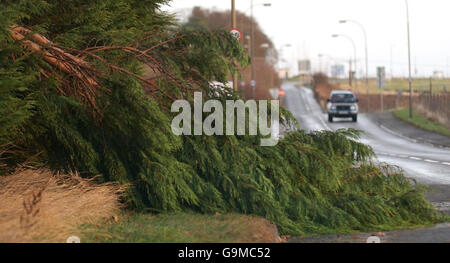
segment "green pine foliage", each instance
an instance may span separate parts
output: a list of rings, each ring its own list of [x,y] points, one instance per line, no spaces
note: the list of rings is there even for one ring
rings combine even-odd
[[[245,67],[249,60],[242,48],[226,31],[208,31],[177,25],[170,16],[160,11],[159,7],[167,2],[162,0],[86,0],[68,1],[46,0],[7,0],[0,3],[0,147],[0,168],[7,167],[2,173],[25,161],[32,160],[57,170],[76,170],[86,177],[96,177],[101,181],[115,181],[131,186],[125,201],[131,209],[159,212],[188,210],[205,213],[234,212],[263,216],[277,223],[282,233],[294,234],[343,232],[404,227],[435,222],[439,219],[431,205],[423,198],[423,189],[413,186],[395,167],[374,165],[370,160],[374,157],[371,148],[358,142],[359,131],[316,132],[308,134],[300,130],[290,133],[275,147],[259,147],[259,136],[176,136],[172,134],[170,124],[174,114],[170,112],[170,104],[176,99],[192,100],[194,91],[204,91],[205,98],[240,99],[231,91],[212,90],[208,81],[214,80],[225,83],[238,64]],[[86,59],[100,72],[98,80],[101,87],[95,99],[101,116],[96,115],[84,101],[75,95],[61,94],[61,81],[52,75],[40,72],[55,72],[51,65],[43,61],[40,55],[29,51],[9,36],[8,28],[12,25],[20,25],[42,34],[66,50]],[[109,47],[130,47],[140,50],[147,50],[151,58],[143,61],[143,57],[121,49],[99,50],[95,53],[100,59],[82,52],[100,46]],[[110,69],[110,63],[144,78],[148,73],[144,63],[157,68],[149,74],[154,87],[145,85],[135,76]],[[283,110],[284,122],[294,123],[292,116]],[[69,76],[64,75],[69,82],[77,83]]]

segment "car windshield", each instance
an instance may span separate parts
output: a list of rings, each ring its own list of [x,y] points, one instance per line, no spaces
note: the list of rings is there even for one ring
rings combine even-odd
[[[353,94],[334,94],[333,96],[332,94],[331,100],[332,102],[341,103],[351,103],[355,102],[355,98]]]

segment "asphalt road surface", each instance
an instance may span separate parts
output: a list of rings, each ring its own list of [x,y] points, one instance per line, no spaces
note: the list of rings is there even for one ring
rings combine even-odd
[[[335,130],[343,128],[352,128],[360,130],[364,132],[361,138],[361,142],[370,145],[374,150],[377,155],[377,161],[383,162],[398,166],[403,169],[404,175],[430,187],[427,197],[439,210],[450,213],[450,148],[438,147],[428,144],[412,142],[411,140],[395,132],[377,124],[367,114],[359,114],[357,123],[353,123],[350,119],[340,118],[334,118],[334,123],[329,123],[327,114],[323,112],[313,95],[313,91],[305,87],[296,87],[294,82],[284,82],[283,89],[287,92],[283,102],[287,108],[294,115],[301,125],[301,128],[307,131],[328,130]],[[441,229],[449,238],[446,240],[435,240],[438,242],[449,242],[450,238],[450,228],[446,224],[445,231]],[[432,240],[434,235],[430,232],[427,236]],[[423,240],[422,241],[427,242],[430,240]],[[418,241],[414,239],[412,241]]]
[[[428,144],[414,143],[407,139],[383,127],[379,126],[364,114],[359,114],[357,123],[353,123],[350,118],[335,118],[333,123],[328,122],[327,114],[323,112],[314,97],[311,89],[304,87],[298,88],[291,82],[286,82],[283,86],[286,92],[285,103],[286,107],[290,110],[300,123],[302,129],[309,131],[324,130],[335,130],[343,128],[352,128],[364,131],[361,141],[366,144],[372,146],[378,157],[379,161],[399,166],[404,170],[406,176],[416,179],[418,182],[429,185],[450,185],[450,148],[446,148],[436,147]]]

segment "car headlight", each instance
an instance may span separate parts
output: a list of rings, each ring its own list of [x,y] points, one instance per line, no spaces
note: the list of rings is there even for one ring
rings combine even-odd
[[[356,106],[352,106],[349,108],[353,111],[357,110],[356,109]]]
[[[334,111],[338,108],[336,106],[332,106],[331,109],[333,111]]]

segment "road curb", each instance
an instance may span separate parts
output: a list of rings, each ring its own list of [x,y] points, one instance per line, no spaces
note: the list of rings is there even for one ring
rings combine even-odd
[[[376,116],[369,114],[368,117],[373,120],[375,124],[385,131],[395,136],[400,137],[411,142],[416,143],[420,143],[444,149],[450,149],[449,145],[442,144],[435,141],[431,141],[424,138],[418,137],[414,137],[395,131],[392,129],[383,124],[383,122],[379,120]],[[422,133],[432,133],[432,132],[424,130],[418,127],[412,125],[408,123],[393,116],[394,119],[400,123],[411,126],[422,131],[424,132]]]

